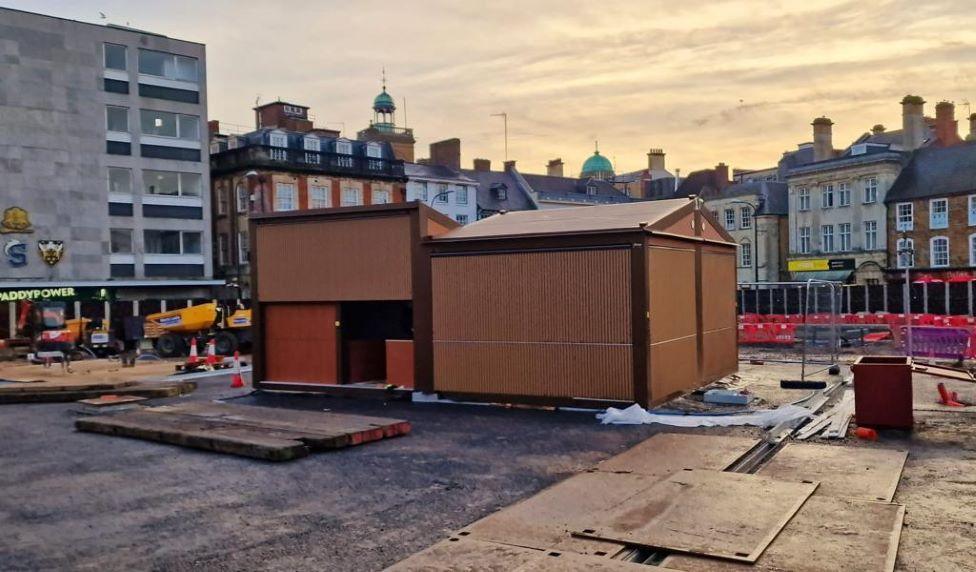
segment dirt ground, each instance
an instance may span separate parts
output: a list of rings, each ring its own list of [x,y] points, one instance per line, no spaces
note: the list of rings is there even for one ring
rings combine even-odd
[[[368,414],[408,419],[413,425],[413,434],[281,465],[74,431],[75,404],[0,405],[0,531],[0,570],[72,569],[259,570],[379,570],[446,537],[449,533],[625,449],[659,431],[678,431],[657,426],[600,426],[590,413],[506,409],[497,407],[419,404],[261,393],[235,398],[236,403]],[[860,447],[889,447],[911,451],[895,500],[908,507],[896,568],[905,572],[976,570],[972,554],[976,536],[976,413],[970,411],[918,411],[914,433],[884,432],[874,444],[850,438],[832,443]],[[738,382],[770,404],[793,402],[809,392],[779,390],[778,379],[799,377],[792,365],[743,365]],[[200,390],[184,399],[208,400],[233,396],[227,375],[199,380]],[[916,408],[935,409],[935,380],[916,374]],[[691,429],[690,431],[760,435],[757,429]],[[976,385],[953,382],[963,399]]]
[[[114,382],[147,379],[156,379],[172,375],[175,371],[175,365],[183,360],[178,359],[160,360],[138,360],[134,368],[122,368],[119,360],[99,359],[73,361],[68,372],[58,364],[53,364],[49,367],[31,364],[21,361],[0,362],[0,380],[19,381],[25,382],[44,381],[56,382],[60,384],[80,384],[98,382]]]

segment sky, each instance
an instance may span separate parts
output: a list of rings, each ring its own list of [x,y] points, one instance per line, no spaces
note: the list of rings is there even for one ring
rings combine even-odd
[[[939,100],[955,101],[962,135],[968,134],[969,101],[976,113],[976,9],[971,0],[655,0],[387,1],[383,0],[249,1],[0,0],[0,5],[84,21],[117,23],[207,44],[209,117],[244,131],[253,127],[253,104],[280,99],[309,106],[317,124],[342,130],[348,137],[369,124],[372,99],[380,90],[381,71],[385,66],[388,90],[398,104],[397,122],[415,129],[417,157],[426,157],[429,142],[460,137],[464,167],[476,157],[504,161],[502,112],[508,113],[508,154],[522,172],[544,172],[548,159],[563,158],[567,175],[576,175],[596,144],[620,172],[645,168],[648,148],[664,148],[669,169],[685,173],[721,162],[744,169],[773,167],[783,152],[812,139],[811,119],[825,115],[834,121],[834,143],[839,149],[879,122],[890,129],[901,128],[899,100],[908,93],[924,96],[928,115]]]

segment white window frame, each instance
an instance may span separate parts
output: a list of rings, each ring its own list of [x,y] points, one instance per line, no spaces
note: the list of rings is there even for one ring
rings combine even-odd
[[[321,148],[321,143],[319,138],[311,135],[306,135],[303,139],[303,146],[304,150],[309,151],[316,152],[320,152]]]
[[[851,205],[851,191],[850,184],[846,182],[838,183],[838,207],[846,207]]]
[[[372,189],[371,194],[371,201],[373,205],[382,204],[388,204],[392,202],[392,189],[388,186],[378,186]]]
[[[462,225],[467,224],[468,222],[468,215],[466,214],[457,214],[455,217],[456,222],[457,222]]]
[[[346,140],[337,140],[335,143],[335,153],[343,155],[352,155],[353,151],[351,142]]]
[[[374,143],[368,143],[366,146],[366,153],[367,157],[372,158],[381,159],[383,158],[382,147],[381,145]],[[351,154],[351,150],[350,152],[346,154]]]
[[[299,210],[298,188],[296,183],[275,182],[274,205],[274,212],[283,212]],[[291,191],[287,204],[284,200],[285,195],[281,192],[285,190]]]
[[[834,188],[833,184],[826,184],[821,187],[821,208],[825,209],[834,208]]]
[[[195,70],[194,79],[188,79],[175,76],[158,75],[153,73],[149,73],[142,70],[141,62],[137,61],[138,74],[154,77],[160,77],[168,80],[193,83],[199,83],[200,79],[200,64],[199,59],[191,56],[143,48],[139,48],[140,55],[144,52],[152,52],[169,56],[173,58],[173,66],[174,71],[178,66],[176,64],[179,58],[193,61]]]
[[[459,185],[456,189],[455,194],[455,201],[457,205],[468,205],[468,187],[463,185]]]
[[[799,187],[797,190],[797,211],[810,211],[810,192],[809,188],[805,187]]]
[[[848,252],[852,250],[852,223],[838,223],[838,238],[839,245],[838,252]]]
[[[745,268],[752,268],[752,243],[747,240],[743,240],[739,245],[739,266]]]
[[[753,220],[752,212],[752,208],[747,206],[743,206],[739,208],[740,214],[740,229],[747,230],[752,228]]]
[[[143,179],[143,194],[153,196],[171,197],[175,196],[180,197],[188,197],[201,198],[203,193],[203,177],[201,173],[172,171],[168,171],[153,169],[144,169],[142,173]],[[153,193],[149,191],[149,178],[152,173],[168,173],[177,175],[177,194],[173,195],[162,193]],[[187,194],[187,185],[184,180],[184,176],[194,176],[199,178],[199,192],[196,194]]]
[[[945,229],[949,227],[949,206],[947,198],[938,198],[929,200],[929,228],[934,230],[937,229]],[[940,210],[944,217],[940,217],[937,219],[936,209],[937,205],[941,206]]]
[[[865,180],[864,189],[863,204],[867,204],[876,203],[878,199],[878,181],[877,177],[869,177]]]
[[[821,225],[821,251],[824,253],[831,253],[835,252],[835,240],[834,225],[830,224]]]
[[[237,234],[237,255],[239,264],[249,264],[249,234],[245,231],[239,231]]]
[[[228,214],[230,206],[229,189],[222,185],[220,185],[215,187],[217,198],[216,210],[218,215],[224,215]]]
[[[864,221],[864,250],[877,250],[878,246],[878,226],[877,221]]]
[[[332,204],[331,195],[331,185],[315,184],[310,184],[308,188],[308,208],[312,209],[323,208],[331,208]]]
[[[359,186],[347,185],[341,188],[340,199],[340,206],[344,207],[349,206],[358,206],[363,204],[363,190]]]
[[[930,261],[931,268],[940,268],[949,267],[951,258],[950,253],[950,244],[948,236],[935,236],[930,239],[929,247]],[[940,262],[937,258],[936,243],[944,240],[945,248],[945,258],[943,262]]]
[[[910,231],[914,229],[914,204],[909,202],[907,203],[897,203],[895,212],[896,216],[896,231]]]
[[[284,148],[288,148],[288,141],[287,134],[282,132],[272,131],[274,132],[269,133],[269,145],[273,147]]]
[[[809,254],[811,251],[811,242],[812,238],[811,227],[807,226],[799,227],[798,232],[798,243],[797,247],[800,254]]]
[[[235,189],[235,194],[236,212],[240,214],[245,214],[249,212],[250,208],[250,197],[246,186],[242,183],[238,183]]]
[[[968,226],[976,226],[976,195],[969,195],[967,199],[968,201]]]
[[[912,238],[900,238],[896,240],[896,266],[901,269],[914,267],[915,260],[914,241]],[[907,259],[901,252],[906,246],[912,250],[911,258]]]
[[[969,235],[968,239],[969,253],[969,266],[976,266],[976,233],[974,233]]]
[[[201,136],[200,131],[201,127],[200,122],[200,116],[196,115],[154,109],[140,108],[140,130],[142,135],[161,138],[188,141],[201,141]],[[158,134],[145,132],[142,127],[144,113],[155,113],[171,115],[175,116],[176,136]],[[197,127],[196,132],[193,137],[187,138],[183,132],[181,120],[182,117],[196,118]]]
[[[736,214],[734,208],[725,208],[724,211],[724,226],[726,230],[736,230]]]
[[[449,185],[445,183],[435,183],[436,193],[434,197],[434,204],[449,204]]]

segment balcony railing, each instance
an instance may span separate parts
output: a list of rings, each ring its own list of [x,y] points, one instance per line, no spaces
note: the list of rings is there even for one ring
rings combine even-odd
[[[404,178],[403,161],[377,158],[258,145],[249,145],[244,147],[224,151],[210,155],[211,171],[218,173],[254,168],[281,168],[285,169],[367,177]]]

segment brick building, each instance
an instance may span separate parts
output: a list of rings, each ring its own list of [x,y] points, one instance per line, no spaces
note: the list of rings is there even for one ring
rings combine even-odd
[[[381,204],[405,201],[405,178],[403,161],[395,158],[391,143],[379,141],[355,141],[341,137],[337,131],[314,127],[305,106],[279,101],[256,107],[256,130],[242,135],[221,135],[217,122],[211,122],[211,181],[214,229],[214,266],[216,275],[236,282],[242,286],[246,297],[249,292],[249,242],[247,218],[249,214],[321,208]]]

